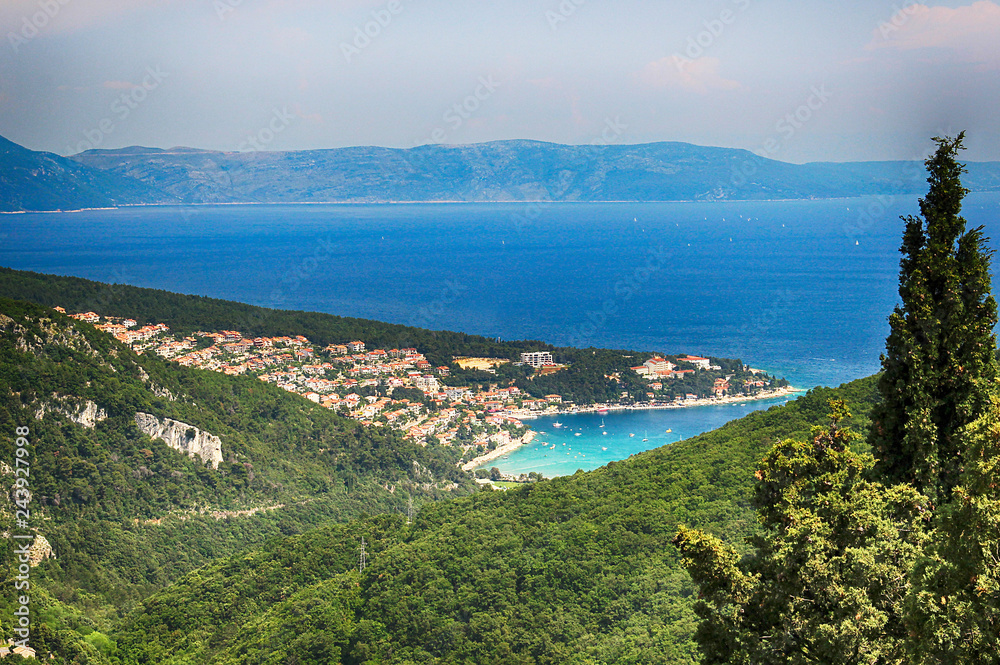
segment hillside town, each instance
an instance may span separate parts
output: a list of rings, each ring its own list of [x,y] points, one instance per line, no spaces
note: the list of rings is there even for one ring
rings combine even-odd
[[[140,353],[152,353],[185,366],[232,375],[253,376],[369,426],[382,425],[403,432],[404,436],[422,445],[434,444],[462,446],[462,463],[468,467],[531,440],[533,434],[523,420],[550,413],[603,409],[614,405],[578,405],[566,403],[558,393],[535,398],[514,385],[452,386],[441,381],[451,373],[449,366],[434,366],[415,348],[370,349],[363,340],[319,346],[303,336],[250,337],[237,330],[201,331],[186,335],[174,334],[163,322],[139,326],[135,320],[87,312],[68,315],[91,324]],[[703,402],[707,396],[690,393],[667,397],[662,391],[670,383],[677,385],[703,369],[718,374],[722,368],[707,358],[687,355],[670,360],[656,355],[631,369],[648,382],[647,402],[640,408],[677,406]],[[522,352],[519,364],[542,376],[565,368],[554,361],[550,351]],[[454,358],[458,367],[494,373],[497,366],[512,361],[498,358]],[[728,375],[715,378],[709,399],[723,399],[730,387]],[[766,380],[742,380],[741,389],[767,387]],[[764,374],[759,370],[745,368],[751,375]]]
[[[384,425],[403,432],[406,437],[420,444],[460,445],[465,463],[489,451],[531,439],[527,426],[507,412],[522,409],[538,412],[556,411],[562,398],[557,395],[537,400],[523,395],[517,387],[498,387],[485,391],[439,385],[439,377],[447,376],[449,367],[433,367],[415,348],[370,349],[360,340],[320,347],[303,336],[260,337],[250,338],[237,331],[198,332],[184,336],[172,334],[168,326],[161,323],[139,327],[134,319],[101,316],[93,312],[70,314],[72,318],[91,324],[140,353],[153,353],[182,365],[232,375],[250,375],[367,425]],[[407,396],[397,399],[392,396],[401,393]]]

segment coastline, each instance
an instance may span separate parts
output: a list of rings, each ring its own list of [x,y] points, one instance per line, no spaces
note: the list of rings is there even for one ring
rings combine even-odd
[[[663,404],[611,405],[597,404],[544,413],[520,410],[503,412],[505,414],[523,420],[567,414],[591,413],[603,411],[622,411],[664,409],[674,409],[740,403],[751,401],[776,398],[796,393],[805,393],[806,389],[796,388],[789,386],[751,396],[734,396],[702,398],[676,403]]]
[[[545,416],[556,416],[564,414],[572,414],[593,413],[603,411],[621,411],[688,408],[693,407],[740,403],[750,401],[777,398],[796,393],[804,393],[807,389],[799,389],[789,386],[751,396],[734,396],[706,398],[693,400],[686,400],[682,403],[647,405],[607,405],[597,404],[549,413],[541,413],[525,411],[508,411],[504,414],[523,420],[527,420]],[[465,471],[472,471],[490,462],[513,452],[532,441],[538,435],[534,430],[530,430],[522,437],[511,441],[471,460],[460,467]]]
[[[461,466],[463,471],[471,471],[489,462],[499,458],[516,450],[522,446],[531,442],[537,435],[536,431],[530,430],[521,437],[516,439],[512,439],[509,443],[499,446],[495,449],[487,452],[467,462]]]

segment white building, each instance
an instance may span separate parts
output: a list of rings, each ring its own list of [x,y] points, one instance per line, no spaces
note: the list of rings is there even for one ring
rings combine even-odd
[[[554,364],[551,352],[543,352],[538,352],[521,353],[521,362],[522,362],[534,368],[537,368],[546,365],[550,365]]]
[[[415,387],[425,392],[436,392],[439,388],[437,379],[432,376],[419,376],[412,379]]]
[[[707,358],[692,356],[678,357],[678,360],[689,363],[699,368],[699,369],[708,370],[710,366],[710,360]]]

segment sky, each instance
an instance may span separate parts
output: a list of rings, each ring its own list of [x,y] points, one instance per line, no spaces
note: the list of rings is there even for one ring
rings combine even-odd
[[[3,0],[0,8],[0,134],[29,148],[68,155],[92,148],[185,146],[223,151],[312,149],[370,145],[406,148],[431,143],[460,144],[519,138],[574,144],[673,141],[746,149],[787,162],[921,159],[931,150],[931,136],[967,131],[965,160],[1000,160],[1000,5],[990,0],[921,4],[910,1],[716,0],[693,2],[630,0],[504,0],[493,2],[424,0]]]

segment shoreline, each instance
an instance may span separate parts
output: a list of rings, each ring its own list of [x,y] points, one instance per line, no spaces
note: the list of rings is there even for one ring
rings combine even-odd
[[[706,398],[694,400],[685,400],[685,403],[677,404],[647,405],[615,405],[609,406],[598,404],[547,414],[541,414],[534,412],[509,411],[504,413],[520,420],[525,420],[548,416],[571,415],[604,411],[631,411],[659,409],[672,409],[740,403],[750,401],[778,398],[796,393],[803,393],[807,390],[789,386],[751,396],[730,396],[719,398]],[[532,441],[538,433],[530,429],[524,436],[477,457],[460,466],[463,471],[472,471],[507,454],[511,453]]]
[[[500,200],[475,200],[451,199],[429,200],[424,199],[406,200],[379,199],[375,200],[299,201],[243,201],[186,203],[178,202],[140,203],[125,203],[112,206],[71,209],[25,210],[0,211],[0,214],[23,214],[74,213],[92,211],[109,211],[136,208],[172,208],[238,206],[319,206],[323,205],[346,206],[368,205],[381,206],[428,204],[465,205],[504,205],[513,204],[536,205],[639,204],[684,204],[781,203],[867,199],[885,195],[885,193],[870,193],[857,195],[821,196],[808,196],[796,198],[760,198],[704,199],[691,198],[677,199],[645,199],[641,200],[615,199],[587,201],[549,200],[545,199],[504,201]],[[971,194],[990,194],[996,191],[988,189],[972,189]]]
[[[493,450],[485,453],[460,466],[463,471],[471,471],[505,455],[510,453],[531,442],[537,436],[537,432],[530,430],[521,437],[516,439],[512,439],[509,443],[499,446]]]
[[[679,403],[644,405],[640,404],[632,405],[611,405],[597,404],[545,413],[540,413],[533,411],[505,411],[504,414],[522,420],[534,419],[543,417],[589,413],[604,411],[625,411],[663,409],[673,409],[730,404],[777,398],[796,393],[805,393],[808,389],[796,388],[789,386],[751,396],[728,396],[720,398],[700,398]]]

